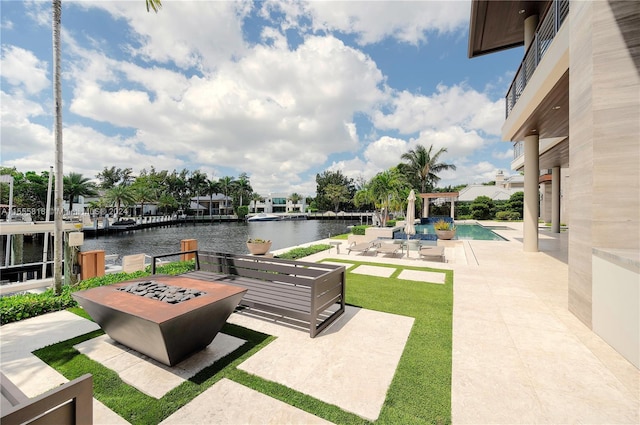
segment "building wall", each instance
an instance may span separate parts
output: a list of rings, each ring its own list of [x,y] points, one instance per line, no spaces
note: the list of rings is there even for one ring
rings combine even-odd
[[[571,230],[569,236],[569,309],[588,326],[592,328],[592,248],[640,249],[640,95],[639,56],[640,2],[610,0],[589,2],[572,2],[570,16],[571,29],[570,40],[570,159],[571,173],[570,186]]]

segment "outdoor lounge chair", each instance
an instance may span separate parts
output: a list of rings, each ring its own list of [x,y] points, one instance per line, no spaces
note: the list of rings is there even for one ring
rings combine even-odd
[[[376,253],[388,254],[392,256],[396,255],[400,250],[401,249],[401,245],[400,244],[390,243],[381,243],[376,249]]]
[[[353,242],[347,249],[349,255],[351,251],[360,252],[364,255],[366,255],[368,251],[369,252],[375,253],[377,249],[377,246],[371,242],[365,243],[357,243]]]
[[[438,246],[431,246],[427,247],[423,247],[419,250],[419,254],[420,258],[427,260],[435,260],[445,262],[444,247]]]

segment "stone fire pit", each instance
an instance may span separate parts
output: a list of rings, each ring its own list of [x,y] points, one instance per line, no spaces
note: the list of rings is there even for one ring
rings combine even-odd
[[[72,293],[74,298],[113,340],[117,341],[166,365],[173,366],[211,343],[242,298],[247,289],[230,285],[188,278],[180,276],[157,276],[149,277]]]

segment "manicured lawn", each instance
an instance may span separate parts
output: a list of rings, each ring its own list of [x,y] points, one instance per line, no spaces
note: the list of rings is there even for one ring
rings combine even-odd
[[[398,279],[398,274],[404,269],[438,271],[419,267],[394,266],[397,270],[389,279],[347,272],[346,300],[348,304],[374,310],[413,317],[415,321],[379,418],[375,424],[450,424],[451,398],[451,370],[453,283],[453,271],[446,271],[445,285]],[[148,396],[121,381],[117,374],[77,352],[73,345],[103,333],[98,331],[36,351],[35,354],[70,379],[89,372],[94,375],[94,396],[132,424],[156,424],[224,377],[338,424],[361,424],[369,422],[355,415],[279,384],[268,381],[237,369],[238,365],[271,342],[273,337],[227,323],[221,332],[248,340],[241,348],[205,369],[158,400]],[[355,261],[344,262],[354,264],[369,264]],[[343,261],[336,259],[326,259],[333,262]],[[384,267],[384,264],[370,264]]]

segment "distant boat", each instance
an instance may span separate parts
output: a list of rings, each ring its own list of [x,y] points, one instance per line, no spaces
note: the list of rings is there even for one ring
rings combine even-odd
[[[138,226],[134,219],[122,219],[117,221],[116,221],[110,225],[113,228],[123,230],[127,230]]]
[[[277,221],[282,220],[282,217],[278,215],[272,214],[263,213],[259,213],[259,214],[247,218],[247,221]]]

